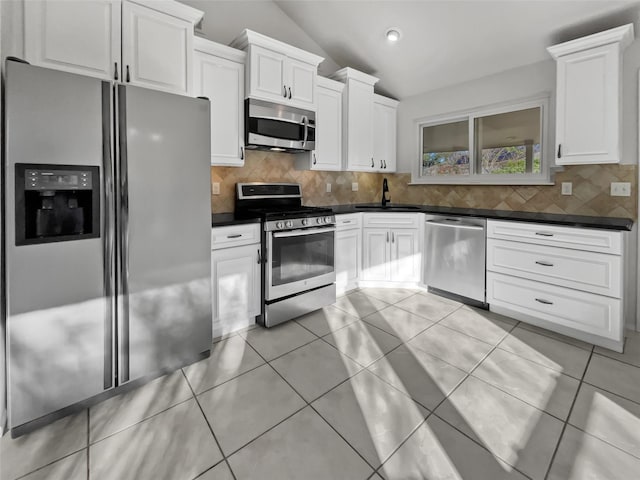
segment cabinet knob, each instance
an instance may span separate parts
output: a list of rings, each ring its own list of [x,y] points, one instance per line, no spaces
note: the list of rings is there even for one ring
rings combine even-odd
[[[288,98],[290,99],[292,98],[291,87],[288,87],[289,92],[288,94]]]
[[[114,79],[114,80],[118,80],[119,79],[118,66],[118,62],[115,62]]]
[[[130,82],[130,76],[129,65],[126,65],[126,82]]]
[[[558,147],[557,158],[561,158],[562,156],[561,144],[559,144]]]
[[[371,166],[372,168],[376,165],[374,165],[374,160],[372,156],[371,161]]]
[[[257,263],[260,264],[261,262],[261,256],[259,248],[257,251]]]
[[[313,153],[313,165],[316,165],[317,163],[316,153],[314,151]]]
[[[286,98],[287,98],[287,89],[286,85],[283,85],[284,92],[283,97]]]
[[[244,160],[244,147],[241,146],[240,149],[240,159],[243,160]]]
[[[381,160],[380,163],[380,167],[381,169],[384,168],[383,165],[383,160]]]
[[[386,161],[387,160],[383,160],[383,168],[385,169],[387,168]]]

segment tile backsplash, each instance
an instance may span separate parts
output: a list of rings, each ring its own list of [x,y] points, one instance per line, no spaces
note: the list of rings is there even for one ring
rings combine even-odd
[[[236,182],[293,182],[302,184],[303,203],[307,205],[328,205],[379,202],[381,198],[381,187],[384,176],[388,179],[391,202],[399,203],[554,213],[615,217],[637,218],[637,165],[599,165],[569,166],[563,171],[555,174],[555,185],[521,186],[449,185],[433,185],[407,186],[411,179],[411,174],[389,174],[295,170],[295,155],[257,151],[246,151],[245,167],[211,167],[211,182],[220,182],[220,195],[212,195],[211,201],[213,213],[231,212],[234,208],[235,186]],[[610,197],[610,182],[630,182],[632,195],[628,197]],[[561,182],[573,182],[573,196],[561,195]],[[353,182],[358,182],[358,192],[351,191]],[[326,183],[331,183],[332,193],[326,193]]]

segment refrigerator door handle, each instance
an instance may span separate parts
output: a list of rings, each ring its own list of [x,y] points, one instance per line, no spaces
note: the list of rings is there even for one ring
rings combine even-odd
[[[118,357],[119,363],[119,385],[129,381],[130,377],[129,350],[129,289],[128,281],[129,275],[129,228],[128,224],[129,210],[128,185],[127,141],[126,133],[127,129],[126,106],[126,89],[124,85],[117,85],[117,105],[118,133],[119,159],[116,165],[117,176],[120,180],[117,196],[119,217],[118,246],[119,253],[118,284],[118,296],[119,300],[118,311],[118,333],[119,353]]]
[[[110,82],[102,81],[102,143],[103,161],[102,170],[103,180],[101,184],[103,191],[102,199],[103,203],[103,221],[102,226],[104,286],[105,317],[104,324],[104,390],[114,387],[114,321],[114,296],[115,290],[113,222],[114,218],[113,205],[113,173],[112,150],[113,139],[112,124],[113,116],[112,87]]]

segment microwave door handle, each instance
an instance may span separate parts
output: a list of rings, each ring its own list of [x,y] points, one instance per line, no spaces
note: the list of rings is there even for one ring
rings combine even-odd
[[[308,129],[309,127],[308,120],[307,116],[303,116],[302,119],[302,120],[304,127],[304,138],[302,143],[302,147],[304,147],[306,145],[308,137]]]

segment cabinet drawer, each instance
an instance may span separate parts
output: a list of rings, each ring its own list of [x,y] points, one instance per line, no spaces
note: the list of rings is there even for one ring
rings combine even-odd
[[[492,306],[503,307],[526,316],[533,317],[583,332],[618,341],[622,336],[621,300],[523,279],[491,272],[487,272],[487,302]]]
[[[338,231],[352,229],[356,228],[360,228],[361,224],[361,213],[352,213],[350,214],[344,214],[336,215],[336,226]]]
[[[211,244],[213,250],[224,248],[251,244],[260,242],[260,226],[259,222],[254,224],[249,224],[235,225],[220,227],[216,227],[212,229],[212,239]]]
[[[622,232],[559,226],[521,222],[510,222],[487,220],[487,237],[492,238],[524,242],[552,246],[620,255],[622,250]]]
[[[622,277],[621,262],[621,257],[613,255],[517,242],[504,241],[490,238],[487,242],[487,270],[590,292],[613,297],[620,298]]]
[[[420,213],[366,213],[363,220],[364,227],[383,228],[419,228],[424,215]]]

